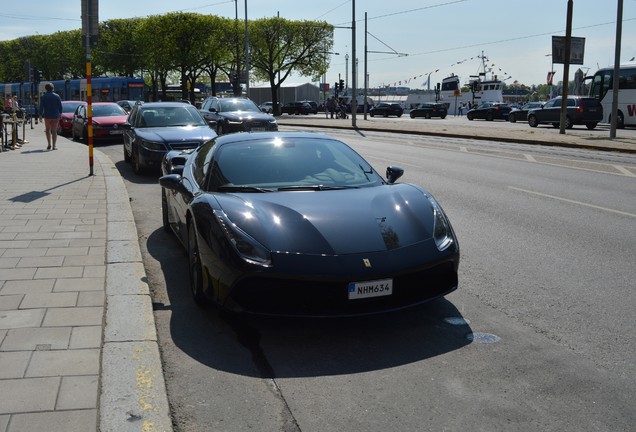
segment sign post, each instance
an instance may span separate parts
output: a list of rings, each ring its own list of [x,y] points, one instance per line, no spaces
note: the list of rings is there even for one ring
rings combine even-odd
[[[93,142],[92,111],[92,95],[91,72],[91,48],[97,44],[98,36],[98,0],[82,0],[81,6],[82,8],[82,40],[86,50],[86,69],[87,91],[87,128],[89,156],[89,176],[94,175]]]

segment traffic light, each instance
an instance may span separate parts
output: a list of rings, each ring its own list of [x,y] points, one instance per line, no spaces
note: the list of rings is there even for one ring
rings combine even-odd
[[[40,82],[41,78],[41,71],[37,69],[34,69],[33,72],[33,81],[36,82]]]
[[[342,91],[344,90],[344,81],[345,80],[341,79],[339,81],[339,90]]]
[[[339,91],[339,83],[337,82],[335,82],[334,89],[336,93]]]

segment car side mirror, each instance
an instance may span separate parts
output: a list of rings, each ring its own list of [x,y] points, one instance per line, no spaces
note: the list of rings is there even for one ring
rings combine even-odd
[[[182,181],[182,176],[179,174],[169,174],[159,178],[159,183],[163,188],[177,192],[183,194],[190,194],[190,192],[184,185]]]
[[[401,168],[396,166],[389,166],[386,170],[386,177],[389,184],[392,184],[396,182],[404,173],[404,169]]]
[[[218,111],[214,108],[212,107],[207,110],[210,112],[215,113]]]

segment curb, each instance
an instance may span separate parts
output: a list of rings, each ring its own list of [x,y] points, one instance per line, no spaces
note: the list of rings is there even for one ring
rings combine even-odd
[[[152,308],[152,301],[138,241],[138,234],[124,181],[112,161],[103,152],[95,151],[95,160],[101,165],[104,175],[107,195],[106,298],[106,309],[101,362],[101,390],[99,408],[100,432],[159,432],[169,432],[173,431]]]

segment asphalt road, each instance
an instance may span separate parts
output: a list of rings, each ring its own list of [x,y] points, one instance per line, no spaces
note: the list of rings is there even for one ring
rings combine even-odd
[[[380,172],[393,163],[407,169],[402,181],[422,184],[436,196],[451,218],[462,248],[459,290],[443,299],[405,312],[348,320],[228,319],[213,308],[200,311],[188,296],[185,253],[174,238],[161,229],[160,191],[155,177],[136,177],[124,161],[120,145],[97,147],[111,157],[126,180],[154,302],[156,319],[175,431],[445,431],[629,431],[636,422],[633,398],[636,385],[635,343],[636,259],[636,156],[443,138],[333,131],[367,158]]]

